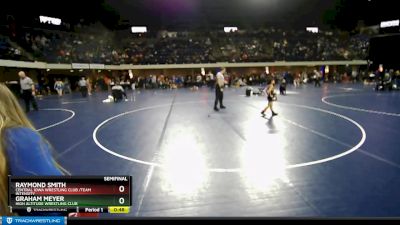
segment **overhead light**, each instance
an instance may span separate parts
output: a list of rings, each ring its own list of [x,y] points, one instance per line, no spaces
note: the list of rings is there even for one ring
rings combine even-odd
[[[61,23],[61,19],[57,18],[50,17],[44,16],[39,16],[40,22],[41,23],[49,23],[55,25],[60,25]]]
[[[98,70],[99,74],[101,71],[102,70]]]
[[[75,71],[74,70],[70,70],[71,73]]]
[[[400,20],[392,20],[390,21],[383,21],[380,23],[380,27],[383,28],[392,27],[399,26],[400,22]]]
[[[319,28],[317,27],[306,27],[306,31],[313,33],[318,33],[319,32]]]
[[[131,28],[131,32],[134,33],[146,33],[147,31],[147,27],[145,26],[132,26]]]
[[[51,70],[49,69],[45,70],[48,72]]]
[[[236,27],[224,27],[224,32],[227,33],[234,32],[238,31],[238,28]]]
[[[79,72],[83,72],[83,69],[80,69]]]

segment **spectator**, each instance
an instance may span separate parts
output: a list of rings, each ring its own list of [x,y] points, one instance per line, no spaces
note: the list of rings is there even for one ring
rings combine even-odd
[[[283,32],[275,29],[265,30],[246,31],[234,34],[227,34],[217,31],[192,33],[186,32],[182,37],[159,37],[154,39],[121,37],[117,34],[111,33],[104,28],[93,26],[98,31],[93,31],[89,34],[66,33],[56,33],[50,30],[39,31],[27,30],[21,35],[20,42],[24,49],[13,48],[4,41],[7,50],[6,58],[24,58],[24,50],[33,52],[36,58],[43,58],[46,62],[69,63],[78,61],[84,63],[131,64],[170,64],[193,63],[212,63],[217,61],[226,62],[261,62],[277,60],[297,61],[366,59],[368,51],[369,37],[365,35],[355,35],[348,37],[337,32],[324,32],[317,34],[311,34],[306,32],[290,30]]]
[[[8,175],[21,176],[39,176],[50,175],[57,176],[62,175],[67,172],[56,162],[51,154],[51,146],[41,134],[37,132],[22,110],[17,100],[9,89],[4,85],[0,84],[0,215],[9,215],[7,203],[7,189]]]

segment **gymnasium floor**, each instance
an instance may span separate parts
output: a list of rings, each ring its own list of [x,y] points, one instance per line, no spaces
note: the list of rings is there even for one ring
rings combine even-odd
[[[131,175],[133,179],[133,205],[129,216],[149,217],[158,216],[256,216],[281,217],[391,217],[400,215],[400,92],[373,92],[372,87],[359,84],[328,84],[316,89],[311,85],[296,88],[289,86],[287,96],[279,96],[275,105],[278,116],[270,119],[270,111],[264,119],[259,114],[266,103],[265,97],[245,97],[245,88],[232,88],[225,90],[224,100],[227,109],[217,112],[212,111],[214,92],[205,87],[194,93],[187,89],[173,90],[148,90],[137,92],[134,99],[129,92],[129,102],[111,103],[102,103],[108,94],[99,93],[84,99],[77,93],[60,98],[53,96],[39,100],[40,112],[31,112],[29,116],[36,126],[55,148],[55,155],[62,165],[74,175]]]

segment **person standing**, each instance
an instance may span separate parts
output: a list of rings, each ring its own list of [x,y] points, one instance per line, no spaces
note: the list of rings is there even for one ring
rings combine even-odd
[[[64,83],[60,80],[62,79],[59,79],[55,82],[54,87],[54,88],[57,92],[60,97],[63,95],[64,85]]]
[[[196,79],[196,85],[194,86],[201,87],[202,85],[202,78],[201,74],[197,74]]]
[[[40,95],[43,95],[44,91],[43,92],[44,88],[44,79],[43,74],[42,76],[41,74],[37,76],[38,82],[38,84],[39,88],[37,89],[38,93],[36,94]]]
[[[68,78],[65,78],[64,81],[64,93],[67,93],[71,94],[72,93],[71,88],[71,86]]]
[[[43,94],[47,95],[51,95],[50,82],[48,77],[46,75],[44,78],[44,93],[42,93],[43,96]]]
[[[35,97],[35,86],[32,80],[32,79],[27,76],[26,75],[24,71],[20,71],[18,74],[18,75],[20,78],[20,84],[22,92],[22,97],[25,103],[25,111],[28,112],[30,111],[30,103],[32,103],[32,105],[35,111],[38,111],[38,106]]]
[[[90,78],[88,77],[86,80],[87,89],[88,91],[88,95],[91,96],[92,94],[92,83]]]
[[[209,80],[209,84],[208,84],[211,89],[214,85],[214,76],[212,72],[210,70],[207,75]]]
[[[261,111],[262,116],[266,116],[265,115],[266,110],[271,109],[272,115],[273,116],[279,115],[278,114],[274,112],[273,107],[273,102],[275,99],[275,95],[274,91],[275,87],[275,81],[273,78],[270,82],[270,83],[264,90],[264,92],[267,96],[268,101],[268,105]]]
[[[282,95],[286,95],[286,80],[284,77],[281,82],[280,86],[279,90],[280,88],[280,94]]]
[[[355,83],[357,82],[358,75],[358,71],[354,69],[354,71],[353,69],[351,75],[352,73],[352,82]]]
[[[317,70],[314,70],[315,83],[315,87],[319,86],[317,87],[320,87],[321,86],[320,81],[322,76],[321,75]]]
[[[151,76],[150,83],[151,81],[151,85],[153,89],[158,88],[157,81],[157,77],[158,76],[155,75]]]
[[[82,97],[86,97],[88,93],[87,85],[87,81],[86,81],[85,77],[83,77],[79,80],[78,85],[80,89],[80,91],[82,95]]]
[[[301,71],[300,73],[295,73],[294,85],[295,87],[299,87],[300,86],[300,82],[301,78],[300,79],[301,75]]]
[[[225,68],[221,68],[221,71],[217,73],[216,78],[216,83],[215,87],[216,91],[216,96],[215,100],[214,109],[215,111],[219,111],[219,109],[217,107],[218,102],[219,102],[221,110],[226,108],[223,104],[223,92],[225,84],[225,79],[223,74],[227,71],[226,70]]]

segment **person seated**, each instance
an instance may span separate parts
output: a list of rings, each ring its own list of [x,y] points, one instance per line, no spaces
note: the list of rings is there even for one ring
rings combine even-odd
[[[110,84],[110,87],[113,87],[115,84],[115,82],[112,78],[109,84]]]
[[[380,77],[378,82],[377,82],[375,90],[379,91],[383,91],[387,89],[390,91],[391,91],[393,87],[392,85],[392,81],[391,77],[389,73],[386,73],[382,76],[384,77]]]
[[[237,87],[242,87],[247,85],[245,84],[247,83],[243,82],[242,78],[240,78],[236,80],[235,85]]]
[[[384,80],[383,79],[384,88],[389,90],[390,91],[392,90],[393,86],[392,82],[392,78],[390,74],[389,73],[385,73]]]
[[[127,100],[127,96],[124,89],[120,84],[118,81],[112,88],[112,94],[114,101],[114,102],[118,102],[122,100],[124,95],[126,102]]]
[[[199,89],[199,87],[198,86],[194,86],[189,89],[192,91],[198,91]]]

